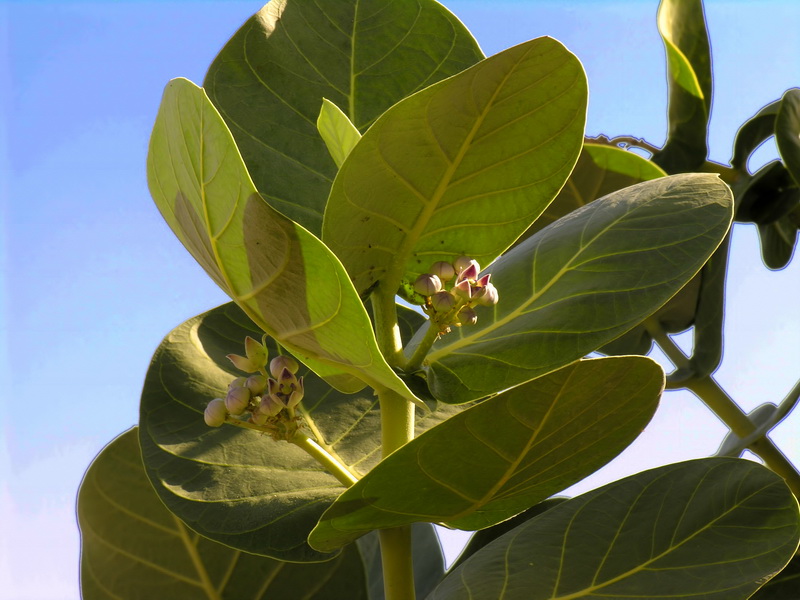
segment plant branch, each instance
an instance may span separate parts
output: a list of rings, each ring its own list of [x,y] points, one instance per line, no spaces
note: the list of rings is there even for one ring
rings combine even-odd
[[[680,384],[692,392],[709,407],[712,412],[726,424],[737,437],[744,439],[756,432],[757,427],[710,375],[702,378],[690,377]],[[766,465],[784,479],[796,497],[800,499],[800,474],[769,438],[766,431],[762,436],[748,444],[749,449],[763,459]],[[689,359],[667,334],[655,319],[651,318],[644,322],[645,327],[654,339],[677,368],[690,368]],[[800,395],[800,383],[796,392]],[[787,399],[792,396],[794,388]]]
[[[415,596],[413,570],[410,526],[380,530],[379,535],[381,550],[385,596],[385,600],[414,600]],[[410,441],[414,437],[415,405],[395,392],[386,388],[376,388],[380,404],[382,454],[384,458]],[[397,319],[395,295],[379,287],[373,294],[372,298],[376,337],[382,353],[388,364],[393,367],[407,368],[407,364],[404,357]]]
[[[359,481],[347,468],[312,439],[300,431],[297,431],[290,441],[305,451],[321,464],[327,471],[333,475],[345,486],[349,487]]]
[[[378,289],[371,296],[373,311],[375,333],[379,348],[384,357],[390,366],[404,368],[406,363],[402,350],[402,344],[398,322],[396,304],[394,294],[387,294]]]
[[[405,368],[408,372],[412,372],[418,370],[422,364],[431,347],[440,334],[437,326],[432,319],[429,319],[425,335],[408,361]]]

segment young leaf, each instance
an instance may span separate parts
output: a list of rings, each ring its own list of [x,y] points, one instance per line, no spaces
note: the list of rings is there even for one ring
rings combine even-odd
[[[664,373],[653,360],[643,357],[617,357],[581,361],[550,374],[507,391],[467,409],[426,432],[386,458],[330,505],[309,537],[311,546],[321,551],[331,551],[376,528],[394,527],[417,521],[442,522],[452,527],[470,530],[485,528],[506,520],[589,475],[616,456],[636,438],[654,414],[664,383]]]
[[[658,12],[658,28],[665,46],[668,61],[669,103],[669,129],[667,142],[663,148],[653,156],[653,161],[670,174],[695,170],[703,164],[708,154],[707,133],[712,97],[712,80],[710,48],[702,0],[661,0]]]
[[[775,134],[775,119],[778,113],[781,102],[778,100],[767,105],[742,125],[738,131],[734,143],[734,152],[731,161],[732,168],[746,172],[747,162],[751,154],[767,139]]]
[[[486,265],[505,250],[540,215],[564,184],[577,159],[582,144],[587,99],[586,78],[579,60],[553,38],[539,38],[503,51],[454,76],[397,103],[376,121],[345,161],[334,182],[324,218],[323,239],[342,261],[361,294],[379,280],[388,292],[394,293],[404,278],[412,281],[435,261],[453,259],[465,254]]]
[[[503,598],[507,600],[575,600],[581,598],[624,598],[628,599],[699,598],[706,600],[745,600],[788,562],[797,547],[799,532],[797,502],[779,476],[759,465],[745,460],[715,458],[691,461],[642,472],[558,505],[494,541],[455,570],[428,596],[428,600],[460,600],[464,598]]]
[[[211,429],[204,423],[203,412],[210,399],[225,396],[228,384],[239,375],[225,355],[239,351],[246,335],[261,338],[255,326],[239,308],[229,303],[190,320],[173,330],[156,351],[145,379],[140,412],[140,437],[146,471],[163,503],[196,531],[225,545],[248,552],[291,561],[316,561],[331,558],[308,547],[305,539],[326,507],[345,489],[338,481],[295,445],[274,441],[267,435],[229,425]],[[305,397],[297,409],[309,433],[357,476],[365,474],[380,459],[380,421],[377,398],[369,394],[343,395],[303,367],[297,374],[304,377]],[[445,406],[436,407],[417,418],[418,431],[425,430],[458,411]],[[270,357],[278,354],[274,342],[267,340]]]
[[[483,58],[477,43],[459,20],[434,0],[416,0],[412,2],[386,2],[382,0],[272,0],[242,26],[211,64],[203,85],[230,127],[259,191],[269,204],[319,236],[324,208],[337,169],[315,127],[323,96],[341,108],[360,131],[365,131],[379,115],[404,97],[463,70]]]
[[[253,321],[321,375],[344,371],[376,387],[391,388],[405,398],[414,397],[382,358],[365,309],[337,258],[314,236],[270,207],[255,189],[227,127],[201,88],[184,79],[175,79],[167,85],[152,134],[148,156],[148,183],[156,204],[173,231],[215,282],[241,306]],[[349,392],[353,389],[352,381],[330,380]]]
[[[317,122],[317,128],[338,169],[342,165],[352,149],[362,136],[345,114],[335,104],[324,98]]]
[[[428,381],[433,396],[445,402],[463,402],[497,392],[564,366],[615,339],[656,311],[697,273],[725,236],[732,218],[732,198],[729,188],[713,174],[684,174],[652,180],[620,190],[581,208],[545,228],[502,257],[488,269],[502,299],[493,307],[477,307],[477,325],[458,328],[435,343],[427,357]],[[419,331],[409,347],[410,352],[423,334]]]
[[[792,259],[798,236],[798,226],[790,217],[786,216],[768,224],[759,224],[758,228],[763,262],[770,270],[777,270],[785,268]]]
[[[800,89],[792,88],[784,93],[780,103],[780,108],[775,121],[775,130],[776,140],[782,160],[792,176],[796,185],[800,185]]]
[[[366,576],[359,549],[353,545],[328,562],[299,564],[287,563],[245,553],[204,538],[191,530],[164,507],[145,476],[135,427],[121,435],[104,448],[89,468],[81,485],[77,509],[81,535],[81,595],[84,600],[151,598],[207,598],[211,600],[237,600],[243,598],[311,598],[315,600],[368,599]]]

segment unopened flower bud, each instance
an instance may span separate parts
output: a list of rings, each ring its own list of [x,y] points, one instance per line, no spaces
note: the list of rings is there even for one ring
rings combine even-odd
[[[477,293],[472,297],[478,305],[489,306],[497,304],[499,297],[496,287],[493,284],[489,283],[481,288],[479,288]]]
[[[247,378],[243,377],[237,377],[229,384],[228,389],[232,389],[237,388],[244,387],[247,380]]]
[[[278,415],[285,406],[281,399],[275,395],[271,394],[265,394],[261,399],[257,412],[269,417]]]
[[[474,260],[466,256],[461,256],[454,261],[453,265],[457,274],[461,274],[461,273],[472,265],[474,265],[476,273],[480,270],[479,264]]]
[[[257,425],[262,426],[265,424],[270,415],[267,414],[259,410],[252,413],[250,418],[251,422]]]
[[[250,390],[251,394],[255,396],[262,394],[266,387],[267,383],[267,378],[261,375],[253,375],[248,377],[245,384],[246,388]]]
[[[453,287],[452,291],[456,296],[468,301],[471,299],[471,286],[468,280],[463,280]]]
[[[225,399],[225,406],[230,414],[235,415],[240,415],[244,413],[248,406],[251,398],[251,394],[249,389],[245,387],[238,387],[230,390],[228,392]]]
[[[444,313],[452,309],[456,304],[456,298],[450,292],[442,290],[431,296],[431,305],[437,313]]]
[[[421,274],[416,280],[414,286],[414,290],[418,293],[424,296],[431,296],[442,289],[442,283],[440,279],[437,275],[429,274]]]
[[[430,269],[430,273],[438,277],[442,283],[447,282],[455,276],[456,272],[454,267],[451,263],[444,261],[438,261],[433,264]]]
[[[206,424],[211,427],[219,427],[224,423],[227,417],[227,411],[225,403],[222,399],[217,398],[210,401],[206,407],[204,413],[204,419]]]
[[[283,355],[279,355],[270,361],[270,372],[276,379],[280,378],[281,374],[284,369],[288,369],[293,374],[299,370],[299,365],[295,359],[289,356]]]
[[[474,325],[477,321],[477,315],[473,309],[469,306],[464,306],[459,312],[457,316],[459,322],[463,325]]]

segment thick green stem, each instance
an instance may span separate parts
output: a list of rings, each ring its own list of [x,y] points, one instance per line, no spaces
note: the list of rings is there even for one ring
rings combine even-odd
[[[322,465],[327,471],[333,475],[345,486],[349,487],[359,481],[351,472],[334,457],[323,449],[320,445],[303,433],[299,431],[292,437],[291,442],[304,450]]]
[[[680,384],[691,391],[713,411],[731,430],[739,438],[744,439],[753,434],[758,428],[711,376],[701,378],[691,377]],[[749,449],[763,460],[767,466],[784,479],[796,497],[800,499],[800,474],[769,438],[766,433],[748,445]],[[645,322],[646,329],[677,368],[688,368],[690,364],[689,359],[664,331],[662,327],[652,318]]]
[[[375,327],[375,333],[379,348],[384,357],[390,366],[404,368],[405,360],[402,349],[402,343],[397,318],[397,310],[394,296],[382,293],[378,290],[371,297]]]
[[[425,335],[408,361],[406,367],[407,372],[413,372],[420,368],[424,359],[431,347],[438,337],[439,333],[438,326],[431,320],[429,319]]]
[[[411,559],[411,533],[410,526],[379,530],[379,536],[383,571],[385,596],[386,600],[414,600],[415,596],[413,566]]]
[[[386,600],[414,600],[415,596],[411,544],[411,526],[380,530],[379,535],[381,550],[385,595]],[[380,403],[382,456],[387,456],[407,443],[414,437],[415,406],[412,402],[393,391],[384,388],[376,389]],[[406,367],[399,331],[394,294],[388,294],[379,289],[373,294],[373,307],[376,335],[379,347],[389,365],[395,367]]]

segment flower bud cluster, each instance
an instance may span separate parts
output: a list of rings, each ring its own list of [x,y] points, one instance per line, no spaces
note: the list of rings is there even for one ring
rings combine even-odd
[[[465,256],[461,256],[453,262],[440,261],[433,264],[428,273],[424,273],[417,278],[414,284],[414,291],[426,298],[422,309],[439,327],[440,333],[448,333],[452,326],[470,325],[477,323],[477,315],[474,309],[475,305],[491,306],[498,302],[498,291],[490,281],[490,274],[479,277],[480,268],[478,262]]]
[[[247,377],[238,377],[229,384],[227,393],[224,399],[218,398],[210,401],[205,410],[204,416],[206,424],[213,427],[221,426],[229,417],[245,417],[250,423],[274,431],[287,431],[292,427],[279,426],[295,422],[293,410],[302,400],[304,393],[303,377],[295,376],[300,367],[296,360],[288,356],[280,355],[269,361],[269,377],[266,370],[268,355],[265,345],[247,336],[245,343],[246,356],[230,354],[226,357],[239,369],[251,374]]]

